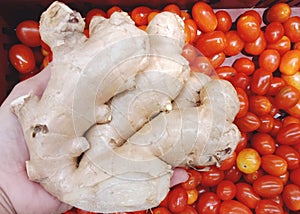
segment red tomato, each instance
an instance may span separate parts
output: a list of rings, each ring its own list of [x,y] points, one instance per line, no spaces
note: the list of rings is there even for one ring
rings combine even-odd
[[[235,184],[231,181],[227,180],[222,180],[217,186],[216,193],[218,197],[222,200],[230,200],[234,198],[236,193],[236,188]]]
[[[282,74],[281,77],[287,84],[292,86],[298,89],[299,92],[300,90],[300,73],[299,71],[297,72],[293,75],[286,75]]]
[[[288,145],[293,145],[299,143],[300,143],[300,124],[294,123],[295,124],[290,124],[285,127],[282,127],[278,132],[276,139],[278,143]]]
[[[215,70],[218,76],[222,79],[224,79],[230,81],[237,73],[235,69],[233,67],[229,66],[221,66],[217,68],[215,69],[217,70]]]
[[[36,47],[41,45],[41,39],[39,31],[39,24],[37,21],[31,20],[26,20],[19,23],[16,28],[16,35],[19,40],[24,44],[30,47]]]
[[[239,153],[242,149],[246,148],[246,145],[247,147],[249,137],[248,137],[247,133],[243,132],[241,132],[241,136],[237,146],[235,150],[236,153]]]
[[[168,207],[171,212],[182,212],[187,206],[188,201],[188,197],[187,193],[185,189],[181,187],[177,187],[173,189],[169,192],[168,201]]]
[[[297,168],[292,170],[289,177],[291,182],[299,186],[300,186],[300,178],[299,180],[300,176],[300,167]]]
[[[231,156],[223,161],[220,166],[219,168],[218,166],[219,169],[225,171],[223,170],[227,170],[229,169],[235,164],[236,156],[236,152],[233,152]]]
[[[265,38],[264,33],[263,31],[260,31],[258,38],[252,42],[246,42],[244,45],[244,51],[249,54],[255,56],[261,54],[266,47],[267,47],[267,43]]]
[[[277,41],[273,43],[269,43],[267,46],[268,49],[274,49],[278,51],[280,55],[282,55],[291,49],[291,43],[290,39],[287,36],[283,36],[282,38]]]
[[[274,139],[268,134],[266,133],[255,133],[251,138],[251,147],[258,151],[260,155],[263,155],[272,154],[275,152],[276,146]]]
[[[181,12],[179,6],[175,4],[169,4],[163,8],[163,11],[166,11],[174,13],[178,15],[179,17],[181,14]]]
[[[33,52],[30,48],[22,44],[16,44],[11,47],[9,51],[9,58],[11,63],[19,72],[24,74],[29,73],[35,69],[36,63]]]
[[[89,10],[85,18],[86,26],[88,28],[93,17],[96,16],[101,16],[106,18],[107,16],[107,15],[103,10],[96,8],[92,8],[94,9]]]
[[[181,184],[182,187],[187,190],[190,190],[195,188],[201,183],[202,177],[201,173],[196,170],[190,169],[188,169],[187,172],[189,176],[188,180]]]
[[[263,155],[261,159],[261,165],[262,169],[268,173],[268,174],[276,176],[280,176],[287,172],[287,163],[284,159],[277,155],[269,154],[267,155]]]
[[[274,119],[274,123],[273,128],[269,133],[272,137],[276,137],[278,133],[282,126],[282,122],[278,119]]]
[[[240,17],[237,22],[237,31],[242,40],[246,42],[254,42],[259,36],[261,29],[260,31],[260,26],[259,22],[254,16],[250,15],[244,15]]]
[[[142,211],[135,211],[131,213],[133,214],[146,214],[146,211],[144,210],[140,210]]]
[[[245,116],[240,118],[236,118],[235,121],[235,123],[242,132],[251,132],[257,130],[261,124],[261,122],[259,118],[254,114],[250,112],[247,112]]]
[[[236,196],[237,200],[246,205],[248,208],[253,209],[256,207],[257,203],[260,199],[260,196],[256,193],[254,191],[253,187],[249,184],[241,182],[236,184]]]
[[[156,208],[152,210],[152,214],[171,214],[171,213],[167,208],[163,207],[160,207]]]
[[[266,26],[265,33],[265,37],[268,43],[274,43],[280,40],[284,35],[284,29],[283,25],[279,22],[272,22]]]
[[[82,210],[78,208],[75,210],[77,210],[77,214],[95,214],[97,213],[93,212]],[[121,213],[115,213],[118,214],[131,214],[131,212],[128,213],[128,212],[123,213],[125,212]]]
[[[276,71],[279,66],[280,62],[280,55],[278,51],[273,49],[266,49],[260,54],[259,59],[259,66],[264,69],[270,72],[272,72]]]
[[[249,58],[243,57],[238,58],[234,63],[233,66],[236,70],[237,72],[241,72],[246,74],[247,75],[252,75],[252,74],[255,70],[255,65],[253,61],[252,62]]]
[[[225,32],[229,31],[232,25],[232,20],[230,15],[227,11],[223,10],[218,10],[220,11],[217,11],[215,15],[216,15],[217,21],[217,25],[216,29],[217,31],[221,31]]]
[[[276,195],[280,195],[283,190],[283,183],[281,179],[279,177],[271,175],[263,175],[255,181],[254,181],[253,185],[254,191],[260,195],[261,196],[267,198],[272,198],[278,196]]]
[[[233,56],[238,54],[242,51],[244,46],[244,42],[240,37],[237,32],[238,31],[232,30],[225,33],[226,45],[226,46],[224,50],[225,55],[229,56]]]
[[[294,16],[289,18],[288,19],[288,20],[283,23],[283,24],[285,35],[289,37],[292,43],[293,42],[299,42],[300,40],[300,17],[298,16]]]
[[[300,99],[297,104],[294,106],[288,109],[285,110],[291,115],[299,118],[300,118]]]
[[[280,62],[279,69],[282,74],[289,75],[293,75],[297,73],[299,71],[300,67],[300,50],[289,50],[283,55]]]
[[[295,169],[299,167],[300,165],[300,155],[297,151],[297,150],[290,146],[286,145],[281,145],[277,147],[275,154],[283,158],[287,163],[287,168],[291,170],[291,169]]]
[[[251,15],[251,16],[255,17],[259,24],[260,26],[262,23],[262,18],[260,14],[255,10],[248,10],[244,12],[241,16]]]
[[[251,148],[245,148],[239,152],[237,156],[236,163],[237,166],[240,171],[246,174],[250,174],[258,170],[261,164],[261,158],[257,151]]]
[[[72,208],[72,209],[65,212],[62,214],[77,214],[76,208]]]
[[[253,173],[249,174],[244,174],[243,177],[246,182],[253,184],[253,182],[257,180],[257,179],[265,174],[263,170],[261,168],[259,169]]]
[[[186,19],[185,21],[184,19],[185,26],[187,26],[190,31],[190,41],[191,43],[195,41],[197,36],[197,25],[195,21],[191,19]]]
[[[199,198],[196,205],[198,213],[213,214],[218,214],[219,212],[220,207],[220,203],[221,203],[219,198],[215,193],[211,192],[204,192]]]
[[[252,95],[254,96],[249,96],[249,111],[250,111],[255,114],[259,116],[261,116],[267,114],[271,111],[271,103],[267,97],[266,96],[256,95]]]
[[[198,2],[192,6],[192,16],[199,28],[202,32],[211,32],[215,30],[217,26],[218,23],[217,18],[211,6],[204,2]]]
[[[300,123],[300,119],[290,115],[288,117],[287,115],[284,119],[283,117],[282,123],[283,121],[283,126],[286,126],[292,123]]]
[[[131,13],[131,17],[133,21],[134,21],[137,26],[143,25],[147,25],[148,23],[148,15],[153,11],[148,7],[144,6],[141,6],[134,8]]]
[[[258,129],[257,130],[258,132],[267,133],[271,131],[272,131],[272,130],[274,126],[274,120],[273,116],[269,114],[265,114],[265,115],[260,116],[260,118],[259,118],[261,122],[261,123]]]
[[[181,212],[175,214],[198,214],[198,213],[195,208],[194,208],[191,206],[187,206],[185,210]]]
[[[201,172],[202,176],[202,178],[201,185],[205,186],[209,186],[210,187],[215,186],[221,181],[224,179],[224,171],[223,171],[219,169],[215,166],[210,166],[209,170]]]
[[[257,206],[255,208],[255,213],[258,214],[284,214],[283,208],[280,205],[275,202],[271,200],[263,199],[265,200],[262,200],[258,201]]]
[[[182,11],[181,9],[180,14],[180,18],[181,16],[182,20],[191,19],[191,16],[189,12],[185,11]]]
[[[219,52],[221,53],[218,53],[210,57],[209,56],[209,60],[211,64],[215,69],[222,65],[222,64],[225,60],[226,56],[225,56],[224,52]]]
[[[123,11],[120,7],[116,6],[113,6],[107,10],[107,17],[109,17],[115,12],[122,12]]]
[[[221,31],[211,31],[213,32],[202,33],[199,37],[197,41],[196,46],[200,52],[201,53],[205,56],[208,57],[212,56],[225,50],[226,46],[226,41],[225,34]]]
[[[224,179],[232,181],[234,183],[235,183],[240,180],[241,176],[242,176],[242,172],[234,165],[233,167],[228,170],[225,171],[225,175]]]
[[[273,76],[272,77],[272,72],[270,72],[264,69],[260,68],[256,70],[253,75],[250,87],[251,87],[251,91],[259,95],[265,95],[268,91],[270,87]]]
[[[239,87],[245,90],[247,90],[249,88],[250,84],[251,81],[250,76],[249,76],[244,73],[240,72],[236,74],[230,81],[235,87]]]
[[[284,86],[285,86],[285,82],[282,78],[278,77],[273,77],[271,81],[270,87],[267,93],[267,95],[271,95],[273,96],[277,94],[278,94],[279,90]]]
[[[267,11],[267,13],[266,17],[268,22],[279,22],[283,23],[283,22],[287,21],[291,14],[291,9],[289,5],[285,3],[278,3],[274,5]]]
[[[220,210],[219,214],[252,214],[252,211],[245,205],[238,201],[234,200],[226,200],[228,201],[224,201],[221,203]]]
[[[300,209],[300,187],[294,184],[287,184],[284,189],[282,194],[285,205],[291,210],[294,211],[299,211]]]

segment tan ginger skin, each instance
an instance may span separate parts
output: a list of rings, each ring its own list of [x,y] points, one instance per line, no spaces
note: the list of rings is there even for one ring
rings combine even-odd
[[[188,62],[181,56],[184,40],[184,23],[177,15],[167,12],[160,13],[149,23],[146,32],[139,29],[125,12],[115,12],[110,19],[95,16],[90,23],[90,38],[86,38],[83,32],[85,24],[81,15],[60,2],[55,2],[41,15],[40,30],[42,39],[52,48],[53,60],[49,65],[51,72],[51,78],[46,89],[40,98],[30,94],[25,95],[17,99],[11,104],[12,110],[19,118],[30,153],[30,159],[26,163],[27,172],[29,179],[38,182],[49,192],[65,203],[85,210],[103,213],[142,210],[157,206],[167,196],[174,167],[187,165],[192,166],[198,165],[207,166],[221,163],[232,154],[240,138],[240,134],[233,121],[239,109],[239,103],[236,92],[230,83],[224,80],[217,80],[200,73],[190,73]]]

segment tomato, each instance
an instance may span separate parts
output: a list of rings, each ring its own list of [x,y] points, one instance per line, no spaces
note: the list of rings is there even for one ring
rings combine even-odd
[[[90,10],[89,9],[88,14],[87,12],[85,19],[87,29],[88,28],[93,17],[96,16],[101,16],[106,18],[107,16],[107,15],[103,10],[96,8],[94,8]]]
[[[114,12],[122,12],[123,10],[118,6],[113,6],[107,10],[107,15],[108,19]]]
[[[287,184],[284,189],[282,194],[285,205],[291,210],[294,211],[299,211],[300,209],[300,187],[294,184]]]
[[[220,31],[226,32],[229,31],[232,25],[232,20],[230,14],[226,11],[224,10],[220,10],[215,13],[217,20],[217,26],[215,30]]]
[[[295,105],[292,107],[288,109],[285,110],[291,115],[299,118],[300,118],[300,100],[299,100],[296,105]]]
[[[72,209],[65,212],[62,214],[77,214],[76,208],[72,208]]]
[[[279,22],[283,23],[283,22],[287,21],[291,14],[291,9],[289,5],[285,3],[277,3],[267,10],[267,14],[266,17],[268,22]]]
[[[285,82],[282,78],[278,77],[273,77],[271,81],[269,90],[267,91],[267,95],[271,95],[273,96],[277,94],[278,94],[279,90],[284,86],[285,86]]]
[[[228,170],[225,171],[225,175],[224,179],[229,180],[235,183],[240,180],[241,176],[242,176],[242,172],[234,165],[233,167]]]
[[[275,152],[276,146],[275,141],[269,134],[265,133],[255,133],[251,138],[251,147],[255,149],[261,155],[273,154]]]
[[[278,196],[276,195],[280,195],[283,190],[283,183],[281,179],[279,177],[271,175],[263,175],[255,181],[254,181],[253,185],[254,191],[260,195],[261,196],[267,198],[272,198]]]
[[[274,119],[274,123],[273,128],[269,133],[272,137],[276,137],[278,133],[282,126],[282,122],[278,119]]]
[[[209,170],[201,172],[202,176],[202,180],[201,183],[203,186],[207,186],[212,187],[210,186],[215,186],[221,181],[224,179],[224,171],[223,171],[219,169],[215,166],[210,166]]]
[[[247,134],[245,132],[241,132],[241,136],[237,146],[235,150],[236,153],[239,153],[242,149],[246,148],[246,147],[248,143],[248,138],[249,138]]]
[[[134,21],[137,26],[143,25],[147,25],[148,23],[148,15],[153,11],[148,7],[144,6],[141,6],[134,8],[131,13],[131,17],[133,21]]]
[[[259,116],[261,116],[267,114],[271,111],[271,103],[267,97],[266,96],[256,95],[252,95],[254,96],[249,96],[249,111],[250,111],[255,114]]]
[[[190,41],[191,43],[195,41],[197,36],[197,26],[195,21],[191,19],[187,19],[185,20],[184,21],[185,25],[190,31]]]
[[[284,35],[284,29],[283,25],[279,22],[272,22],[266,26],[265,33],[265,37],[268,43],[274,43],[280,40]]]
[[[280,176],[287,172],[287,162],[281,157],[277,155],[269,154],[267,155],[263,155],[261,159],[261,165],[262,169],[268,173],[268,174],[276,176]]]
[[[215,69],[217,70],[215,70],[218,76],[222,79],[224,79],[230,81],[237,73],[235,69],[233,67],[229,66],[221,66],[217,68]]]
[[[300,178],[299,180],[300,176],[300,167],[297,168],[292,170],[290,174],[290,178],[289,176],[291,182],[299,186],[300,186]]]
[[[282,123],[283,121],[283,126],[286,126],[292,123],[300,123],[300,119],[290,115],[288,117],[287,115],[284,119],[283,117]]]
[[[271,105],[271,111],[269,113],[274,119],[273,123],[274,122],[275,124],[275,118],[277,118],[277,117],[280,113],[279,109],[275,106],[274,101],[275,103],[274,98],[275,97],[269,96],[268,97],[269,101],[270,99]]]
[[[181,187],[177,187],[173,189],[169,192],[168,201],[168,207],[171,212],[179,212],[183,211],[186,207],[188,202],[188,197],[187,193],[185,189]]]
[[[212,192],[204,192],[199,198],[196,205],[198,213],[213,214],[217,214],[219,213],[220,205],[221,204],[220,200],[216,194]]]
[[[282,73],[281,77],[287,84],[292,86],[296,88],[297,88],[298,91],[300,91],[300,73],[299,71],[294,74],[292,75],[283,75]]]
[[[279,177],[282,181],[284,185],[286,185],[289,179],[289,171],[285,171],[287,172],[280,176]]]
[[[286,36],[290,38],[291,42],[299,42],[300,40],[300,17],[298,16],[292,16],[294,17],[290,17],[287,21],[286,20],[283,24],[284,29],[285,33]]]
[[[264,69],[270,72],[272,72],[276,71],[279,66],[280,62],[280,55],[278,51],[273,49],[266,49],[260,54],[259,59],[259,66]]]
[[[198,214],[198,213],[195,208],[194,208],[191,206],[187,206],[185,210],[181,212],[175,214]]]
[[[251,9],[253,10],[248,10],[244,12],[241,16],[251,15],[251,16],[255,17],[259,24],[260,26],[262,23],[262,18],[260,14],[255,10]]]
[[[191,16],[189,12],[187,11],[180,11],[180,17],[183,18],[181,19],[185,21],[187,19],[191,19]]]
[[[268,91],[270,87],[273,76],[272,77],[272,72],[270,72],[264,69],[260,68],[256,70],[253,75],[250,87],[251,87],[251,91],[259,95],[265,95]]]
[[[220,166],[219,168],[218,166],[219,169],[225,171],[223,170],[227,170],[229,169],[235,164],[236,156],[236,152],[233,152],[231,156],[223,161]]]
[[[12,65],[21,73],[26,74],[24,73],[29,73],[35,69],[36,63],[33,52],[30,48],[22,44],[16,44],[11,47],[9,51],[9,59]]]
[[[82,210],[78,208],[76,209],[77,213],[78,214],[95,214],[97,213],[93,212]],[[116,214],[124,214],[122,213],[127,214],[131,214],[131,212],[121,212],[123,213],[119,212],[120,213],[117,212]]]
[[[218,53],[210,57],[209,56],[209,60],[211,64],[215,69],[222,65],[222,64],[225,60],[226,56],[225,56],[224,52],[219,52],[221,53]]]
[[[192,6],[192,16],[200,30],[203,32],[211,32],[215,30],[216,28],[218,23],[217,18],[211,6],[204,2],[198,2]]]
[[[279,69],[282,74],[289,75],[293,75],[297,73],[299,71],[300,67],[300,50],[289,50],[282,56],[281,61],[279,67]]]
[[[254,16],[250,15],[244,15],[239,18],[237,22],[237,31],[239,35],[244,42],[254,42],[259,36],[261,29],[260,31],[260,26],[259,22]]]
[[[226,41],[225,34],[221,31],[211,31],[213,32],[202,33],[199,37],[197,41],[196,46],[200,52],[201,53],[205,56],[209,57],[221,52],[225,50],[226,46]]]
[[[238,118],[235,119],[235,123],[242,132],[251,132],[257,130],[261,124],[261,122],[259,118],[254,114],[248,111],[244,117]]]
[[[131,213],[133,214],[146,214],[146,211],[144,210],[140,210],[142,211],[135,211]]]
[[[174,13],[178,15],[179,17],[181,14],[181,12],[179,6],[175,4],[169,4],[163,8],[163,11],[166,11]]]
[[[171,213],[167,208],[163,207],[157,207],[159,208],[155,208],[152,210],[152,214],[171,214]]]
[[[249,174],[243,174],[243,177],[245,181],[251,184],[255,181],[260,177],[264,175],[265,174],[263,170],[260,168],[258,170],[253,173]]]
[[[247,75],[252,75],[252,74],[255,70],[255,65],[253,61],[252,62],[249,58],[243,57],[238,58],[234,63],[233,66],[236,70],[237,72],[241,72],[246,74]]]
[[[224,201],[221,203],[220,210],[219,214],[252,214],[252,211],[245,205],[238,201],[234,200],[226,200],[228,201]]]
[[[295,144],[300,143],[300,124],[294,123],[292,124],[290,124],[285,127],[282,127],[278,132],[276,139],[280,144],[291,145]]]
[[[260,199],[260,196],[256,193],[254,191],[253,187],[249,184],[241,182],[236,184],[236,196],[237,200],[244,204],[251,209],[253,209],[255,208],[257,203]]]
[[[189,176],[188,180],[182,183],[181,185],[184,189],[189,190],[196,188],[201,182],[202,178],[202,177],[201,173],[196,170],[190,169],[188,169],[187,172]]]
[[[246,174],[249,174],[254,172],[259,169],[259,168],[261,164],[261,158],[256,150],[255,150],[251,148],[245,148],[238,153],[236,161],[237,166],[240,171]]]
[[[222,180],[217,186],[216,193],[218,197],[222,200],[230,200],[234,198],[236,193],[236,188],[235,184],[231,181],[227,180]]]
[[[230,81],[235,87],[239,87],[245,90],[247,90],[249,88],[250,84],[251,81],[250,76],[249,76],[244,73],[240,72],[241,73],[237,73]]]
[[[263,115],[259,117],[260,121],[260,125],[258,129],[257,130],[258,132],[267,133],[271,131],[272,131],[274,124],[274,120],[273,116],[269,114],[264,114],[266,115]]]
[[[255,56],[261,54],[266,47],[267,47],[267,43],[265,38],[264,33],[263,31],[260,31],[258,38],[252,42],[246,42],[244,46],[244,51],[249,54]]]
[[[195,189],[187,190],[188,200],[188,205],[190,205],[194,204],[194,203],[198,198],[198,191],[195,187]]]
[[[284,214],[283,208],[280,205],[273,201],[271,200],[266,199],[258,201],[257,206],[255,208],[255,213],[258,214]]]
[[[19,23],[16,28],[16,35],[19,40],[24,44],[30,47],[37,47],[41,45],[41,37],[39,31],[39,24],[37,21],[31,20],[26,20]]]
[[[237,32],[238,31],[232,30],[225,33],[226,45],[226,46],[224,50],[225,55],[229,56],[233,56],[238,54],[242,51],[244,46],[244,42],[240,37]]]
[[[283,158],[287,163],[287,168],[291,170],[291,169],[295,169],[299,167],[300,165],[300,155],[297,151],[297,150],[290,146],[286,145],[281,145],[277,147],[275,154]]]
[[[267,46],[268,49],[274,49],[278,51],[280,55],[282,55],[291,49],[291,43],[290,39],[286,36],[284,36],[276,42],[272,43],[269,43]]]
[[[296,105],[300,98],[300,93],[297,89],[292,86],[288,85],[286,85],[281,88],[278,93],[275,97],[275,105],[279,108],[283,109],[287,109],[295,105]]]

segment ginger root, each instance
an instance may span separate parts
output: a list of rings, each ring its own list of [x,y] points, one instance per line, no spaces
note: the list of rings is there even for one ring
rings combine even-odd
[[[46,89],[41,97],[28,94],[16,99],[11,105],[12,110],[17,116],[21,124],[30,154],[30,159],[26,163],[27,172],[30,179],[39,183],[49,192],[65,203],[86,210],[97,212],[116,212],[147,209],[157,206],[164,198],[168,192],[174,167],[186,165],[190,166],[199,165],[206,166],[220,163],[232,154],[240,138],[240,134],[233,122],[239,108],[239,102],[234,89],[227,81],[213,79],[203,74],[190,72],[188,63],[181,55],[184,42],[184,23],[176,14],[165,12],[156,15],[147,28],[146,32],[139,29],[125,12],[116,12],[108,19],[101,17],[93,17],[90,26],[90,38],[86,38],[83,32],[85,24],[81,15],[60,2],[55,2],[41,15],[40,30],[42,39],[52,48],[53,60],[50,64],[51,78]]]

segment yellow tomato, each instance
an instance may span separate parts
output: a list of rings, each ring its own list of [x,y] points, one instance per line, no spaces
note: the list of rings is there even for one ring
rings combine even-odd
[[[260,168],[261,162],[261,158],[257,151],[255,149],[249,148],[245,148],[238,153],[236,161],[237,166],[240,171],[246,174],[250,174],[253,173]]]

